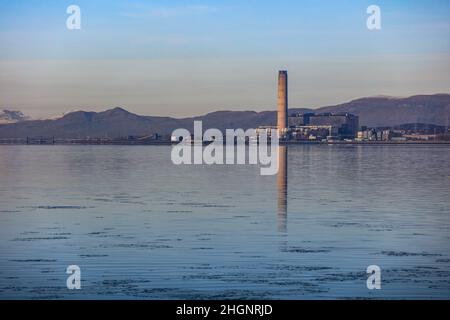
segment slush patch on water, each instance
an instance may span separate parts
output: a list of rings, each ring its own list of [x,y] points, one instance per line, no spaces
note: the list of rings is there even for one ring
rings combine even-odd
[[[367,228],[372,227],[368,224],[365,224],[356,222],[340,222],[330,225],[335,228],[350,227],[362,227]]]
[[[148,249],[168,249],[173,248],[172,246],[168,245],[158,244],[138,243],[132,243],[128,244],[122,243],[123,244],[118,244],[102,245],[99,247],[106,248],[125,248]]]
[[[113,201],[112,199],[102,198],[95,198],[91,199],[92,201],[105,202],[113,202]]]
[[[97,233],[89,234],[87,235],[99,238],[110,238],[127,239],[134,239],[135,237],[130,235],[114,234],[108,234],[105,232],[99,232]]]
[[[148,204],[146,202],[138,201],[125,200],[121,200],[117,202],[120,202],[118,203],[125,204],[131,204],[144,205],[144,206]]]
[[[337,282],[350,281],[363,280],[367,279],[367,275],[366,272],[343,272],[341,273],[331,273],[327,274],[324,276],[319,277],[315,280],[318,282]]]
[[[231,208],[236,206],[228,205],[218,204],[214,204],[198,202],[182,202],[184,203],[180,203],[180,205],[185,206],[199,207],[206,208]]]
[[[283,250],[284,252],[297,253],[326,253],[331,251],[332,250],[326,249],[317,249],[298,247],[290,247]]]
[[[443,256],[440,254],[423,252],[417,253],[412,252],[396,251],[382,251],[380,254],[388,256],[404,257],[405,256],[420,256],[424,257],[431,256]]]
[[[235,290],[226,290],[202,297],[201,295],[195,295],[190,299],[212,299],[227,300],[231,299],[236,300],[252,300],[269,299],[273,296],[273,292],[269,291],[263,291],[241,290],[237,289]]]
[[[31,206],[27,208],[38,209],[44,209],[48,210],[61,209],[83,209],[94,208],[92,207],[81,206],[69,205],[61,205],[57,206]]]
[[[436,267],[426,266],[414,266],[416,267],[404,268],[394,268],[383,270],[383,283],[395,284],[394,283],[402,285],[406,283],[413,283],[417,285],[420,284],[429,288],[438,288],[443,289],[446,291],[450,290],[450,270],[442,270]]]
[[[113,198],[116,199],[139,199],[142,197],[138,196],[134,196],[127,194],[116,194],[118,195],[113,195]]]
[[[108,257],[108,255],[106,254],[80,254],[79,256],[83,258],[91,258],[104,257]]]
[[[301,272],[308,271],[306,272],[315,271],[319,271],[330,270],[334,269],[332,267],[324,266],[303,266],[285,265],[273,265],[275,266],[270,266],[269,269],[276,270],[290,271]]]
[[[40,271],[42,272],[41,273],[45,274],[54,273],[56,272],[53,270],[48,269],[44,269]]]
[[[55,262],[58,260],[54,259],[13,259],[8,261],[15,262],[19,262],[34,263],[45,262],[43,263],[51,262]]]
[[[207,264],[199,264],[201,265],[191,266],[181,266],[182,269],[197,270],[210,270],[214,268],[211,265]]]
[[[65,236],[55,236],[51,237],[37,237],[19,238],[15,238],[10,241],[29,241],[46,240],[65,240],[70,239],[69,237]]]
[[[294,279],[291,272],[281,274],[279,273],[257,273],[257,274],[250,272],[239,272],[235,273],[223,273],[219,274],[203,273],[182,276],[185,281],[195,280],[210,281],[208,280],[221,281],[227,283],[233,283],[256,285],[273,286],[277,286],[277,291],[282,292],[287,290],[296,292],[296,294],[304,294],[323,293],[328,291],[313,281],[307,281],[300,279]],[[273,298],[274,294],[272,291],[271,297]],[[291,290],[286,288],[291,287]]]

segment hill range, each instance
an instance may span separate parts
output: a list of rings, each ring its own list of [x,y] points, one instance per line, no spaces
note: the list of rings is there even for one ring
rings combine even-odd
[[[123,108],[117,107],[101,112],[78,111],[69,113],[57,119],[39,120],[29,120],[25,117],[17,117],[11,121],[0,122],[0,138],[51,137],[66,139],[91,137],[92,138],[114,138],[130,136],[143,136],[157,133],[162,136],[169,135],[175,128],[184,128],[192,130],[194,120],[203,120],[203,128],[217,128],[223,131],[228,128],[254,128],[264,125],[276,125],[276,111],[265,111],[261,112],[249,111],[219,111],[200,116],[185,118],[179,118],[139,115],[129,112]],[[348,112],[359,116],[359,124],[371,127],[392,127],[405,124],[418,123],[444,126],[448,126],[450,115],[450,94],[437,94],[433,95],[418,95],[405,98],[381,97],[372,97],[357,99],[346,103],[314,109],[302,108],[289,108],[289,114],[310,112],[321,113],[326,112],[337,113]],[[22,115],[19,111],[15,111],[17,115]],[[8,111],[9,116],[13,111]]]

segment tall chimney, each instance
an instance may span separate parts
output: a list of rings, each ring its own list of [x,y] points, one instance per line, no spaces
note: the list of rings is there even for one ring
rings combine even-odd
[[[278,103],[277,124],[278,130],[282,130],[287,128],[287,123],[288,101],[288,84],[287,86],[288,80],[287,71],[279,71],[278,78]]]

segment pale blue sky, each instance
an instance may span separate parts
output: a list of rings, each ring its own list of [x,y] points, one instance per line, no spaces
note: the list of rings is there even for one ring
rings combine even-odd
[[[318,107],[368,95],[406,95],[422,93],[450,92],[450,1],[427,1],[401,0],[372,1],[357,0],[265,1],[257,0],[199,1],[66,1],[0,0],[0,108],[18,109],[37,117],[54,115],[74,109],[100,110],[119,105],[141,114],[184,116],[222,109],[245,110],[272,110],[276,102],[276,73],[278,69],[288,69],[290,78],[290,106],[295,107]],[[372,3],[381,7],[382,30],[370,31],[366,28],[367,8]],[[80,5],[82,30],[66,30],[67,6],[71,4]]]

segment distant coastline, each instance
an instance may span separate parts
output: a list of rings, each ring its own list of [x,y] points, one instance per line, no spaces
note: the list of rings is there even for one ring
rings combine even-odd
[[[131,137],[138,139],[144,139],[157,136],[170,141],[173,130],[183,128],[192,131],[194,121],[202,121],[204,128],[217,128],[223,132],[228,128],[240,128],[245,129],[276,125],[277,115],[275,110],[259,112],[251,111],[218,111],[199,116],[187,118],[178,118],[140,115],[132,113],[123,108],[119,107],[100,112],[78,111],[69,113],[59,118],[43,120],[30,120],[18,112],[5,114],[5,121],[17,121],[13,123],[0,123],[0,139],[52,137],[60,139],[106,139],[113,140]],[[438,134],[444,132],[450,133],[448,129],[450,125],[450,94],[438,94],[434,95],[418,95],[405,98],[390,98],[382,97],[362,98],[338,105],[313,109],[305,108],[289,108],[289,114],[307,113],[311,112],[320,113],[349,113],[359,117],[359,125],[381,130],[389,128],[396,130],[416,131],[422,134]]]
[[[168,140],[148,140],[144,141],[120,139],[111,140],[97,139],[51,139],[28,139],[0,139],[0,145],[131,145],[138,145],[142,146],[147,145],[155,145],[168,146],[176,144],[176,142],[172,142]],[[293,140],[286,141],[280,140],[279,143],[283,145],[368,145],[372,146],[389,145],[393,146],[406,145],[435,145],[450,146],[450,141],[435,140],[405,141],[326,141],[307,141],[301,140],[297,141]],[[205,146],[209,142],[204,142]]]

